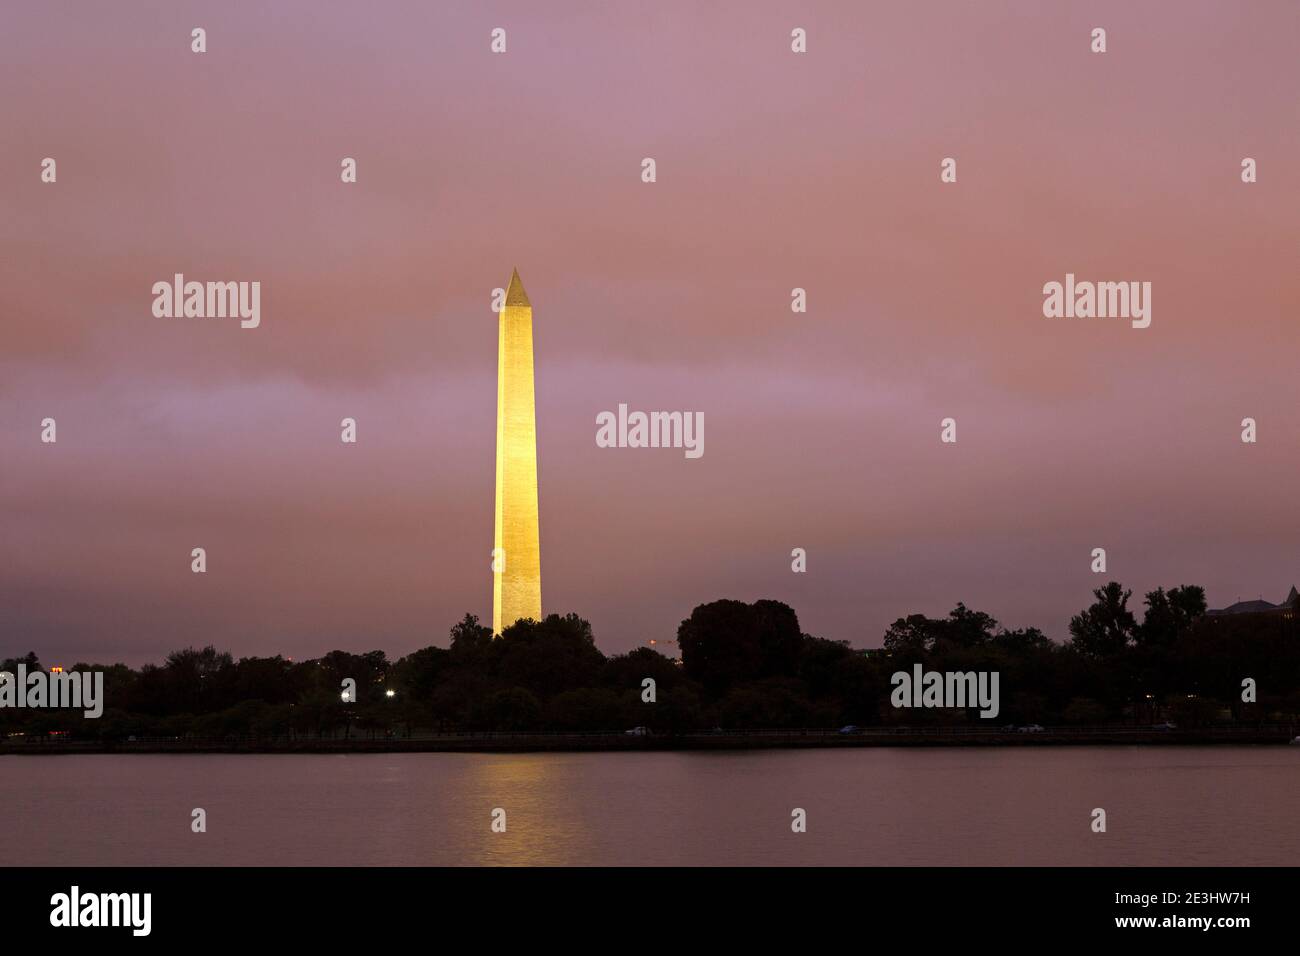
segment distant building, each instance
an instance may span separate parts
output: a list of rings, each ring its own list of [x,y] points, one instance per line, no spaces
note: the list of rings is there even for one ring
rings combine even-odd
[[[1214,616],[1249,614],[1262,614],[1279,615],[1286,618],[1292,617],[1297,612],[1297,606],[1300,602],[1300,594],[1294,584],[1285,599],[1278,605],[1261,599],[1245,601],[1239,601],[1225,608],[1208,610],[1206,614]]]

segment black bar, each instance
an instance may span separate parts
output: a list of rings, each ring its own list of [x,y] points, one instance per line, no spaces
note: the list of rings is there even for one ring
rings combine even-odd
[[[1297,869],[1165,868],[627,869],[339,868],[29,868],[0,872],[6,943],[33,938],[93,945],[334,944],[346,951],[399,952],[415,948],[499,946],[514,938],[533,949],[551,945],[618,946],[636,940],[668,947],[698,938],[751,939],[768,950],[779,936],[808,947],[847,932],[864,947],[901,934],[922,946],[938,941],[1067,945],[1081,939],[1127,940],[1138,945],[1184,945],[1196,939],[1229,946],[1291,932]],[[83,903],[88,894],[150,893],[149,934],[138,938],[130,925],[114,927],[51,926],[52,899],[75,886]]]

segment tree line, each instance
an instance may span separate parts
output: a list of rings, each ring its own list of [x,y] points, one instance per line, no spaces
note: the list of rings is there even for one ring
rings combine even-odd
[[[1114,581],[1094,592],[1094,602],[1070,620],[1068,641],[1056,643],[1036,628],[1006,629],[988,614],[958,604],[945,618],[909,615],[888,627],[880,649],[866,650],[803,633],[794,610],[782,602],[721,600],[697,606],[678,628],[679,662],[647,647],[608,657],[598,649],[589,623],[574,613],[515,623],[497,638],[471,614],[451,628],[449,646],[428,646],[391,662],[380,649],[359,654],[336,650],[308,662],[276,657],[233,657],[210,646],[175,651],[160,665],[74,665],[105,672],[105,714],[94,721],[67,710],[0,709],[0,733],[41,738],[53,733],[92,738],[171,737],[401,736],[415,732],[616,732],[640,725],[666,735],[700,730],[981,723],[974,710],[895,710],[889,704],[891,674],[918,664],[935,671],[999,671],[1001,687],[1000,723],[1146,724],[1163,719],[1191,727],[1221,721],[1293,720],[1300,712],[1300,613],[1207,616],[1204,591],[1196,585],[1154,590],[1136,610],[1129,592]],[[34,653],[0,663],[2,672],[42,666]],[[355,682],[355,693],[343,698],[344,680]]]

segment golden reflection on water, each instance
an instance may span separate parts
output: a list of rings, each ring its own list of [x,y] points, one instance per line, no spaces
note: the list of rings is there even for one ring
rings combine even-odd
[[[558,805],[550,797],[567,789],[574,775],[574,764],[569,755],[545,754],[495,754],[471,764],[469,788],[474,795],[470,864],[519,866],[532,865],[567,865],[579,861],[572,847],[582,844],[580,816],[572,808]],[[506,832],[493,832],[492,812],[499,807],[505,811]]]

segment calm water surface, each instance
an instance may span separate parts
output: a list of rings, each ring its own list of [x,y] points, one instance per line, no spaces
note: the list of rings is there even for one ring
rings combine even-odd
[[[1300,862],[1300,747],[1026,748],[993,749],[877,748],[719,753],[0,756],[0,808],[4,821],[0,865],[257,865],[689,864],[1294,865]],[[1088,826],[1095,806],[1108,811],[1108,833],[1094,835]],[[191,809],[207,810],[208,833],[190,833]],[[494,807],[506,809],[508,832],[491,833],[490,818]],[[807,810],[807,833],[790,832],[791,809]]]

